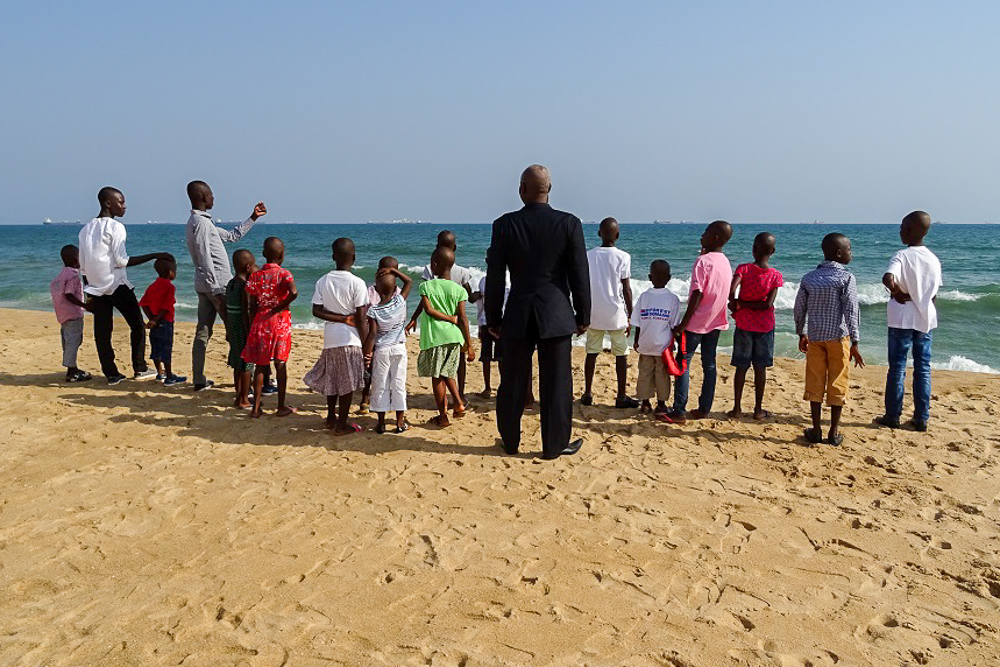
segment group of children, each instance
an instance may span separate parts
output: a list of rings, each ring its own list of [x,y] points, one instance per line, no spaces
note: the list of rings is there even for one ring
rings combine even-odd
[[[729,328],[728,310],[736,326],[733,339],[734,403],[728,417],[742,417],[742,397],[749,368],[754,368],[754,419],[761,420],[770,416],[763,406],[768,368],[773,365],[776,297],[784,276],[769,263],[776,250],[776,236],[764,231],[755,237],[752,248],[753,262],[741,264],[733,271],[723,249],[732,236],[732,228],[725,220],[709,223],[701,237],[701,253],[693,264],[687,305],[682,315],[679,298],[666,287],[671,277],[670,264],[661,258],[650,263],[651,289],[643,292],[632,307],[629,255],[614,246],[619,236],[619,224],[611,217],[600,223],[601,246],[588,252],[592,298],[592,326],[588,332],[584,391],[580,403],[592,405],[591,389],[598,355],[608,335],[616,362],[618,388],[615,407],[634,408],[637,402],[626,395],[627,337],[631,328],[635,329],[633,347],[639,353],[637,395],[641,411],[667,423],[682,424],[708,416],[713,405],[717,375],[716,353],[720,332]],[[810,403],[812,426],[803,433],[807,442],[841,445],[840,420],[847,394],[850,363],[865,366],[858,348],[860,313],[855,276],[845,267],[853,259],[849,238],[834,232],[825,236],[821,244],[824,261],[802,278],[794,306],[795,327],[806,362],[804,399]],[[929,214],[917,210],[903,218],[899,236],[907,248],[895,253],[882,280],[892,296],[888,308],[889,342],[889,369],[886,387],[886,412],[874,422],[892,428],[900,427],[907,356],[912,348],[914,361],[914,430],[925,431],[929,417],[931,332],[936,326],[935,296],[942,283],[940,262],[922,243],[931,225]],[[701,352],[702,384],[697,408],[688,412],[689,364],[698,348]],[[822,402],[830,407],[830,427],[824,436],[822,428]],[[671,375],[674,379],[674,404],[668,408]]]
[[[621,231],[612,217],[599,224],[600,246],[588,252],[592,300],[592,322],[586,338],[585,388],[580,403],[592,405],[593,373],[606,336],[616,359],[617,408],[637,408],[663,422],[678,424],[710,415],[717,377],[715,358],[720,332],[729,328],[729,312],[736,325],[733,341],[734,405],[727,415],[739,419],[748,370],[754,368],[754,420],[768,418],[763,407],[767,370],[773,363],[776,297],[784,276],[769,263],[776,250],[775,235],[763,231],[753,239],[752,261],[733,268],[723,251],[733,228],[723,220],[709,224],[701,237],[701,252],[693,266],[686,309],[668,287],[672,270],[666,259],[653,260],[648,271],[652,286],[632,304],[630,255],[615,246]],[[386,432],[386,413],[395,412],[395,433],[407,431],[406,334],[420,324],[419,376],[430,378],[437,414],[430,423],[443,429],[466,412],[464,365],[475,360],[466,302],[477,302],[486,398],[490,395],[490,364],[500,359],[500,347],[485,330],[482,283],[473,291],[468,269],[455,265],[456,236],[442,231],[419,289],[420,305],[408,322],[406,301],[413,284],[393,257],[382,257],[372,286],[352,273],[356,249],[352,239],[340,238],[332,243],[334,269],[318,280],[312,299],[312,315],[325,322],[322,355],[304,378],[306,385],[327,398],[326,426],[339,436],[361,431],[349,418],[354,392],[362,392],[362,408],[378,414],[377,433]],[[843,234],[829,234],[822,240],[823,262],[802,278],[794,307],[795,328],[806,363],[804,398],[810,403],[812,426],[803,433],[807,442],[840,445],[839,422],[847,396],[849,364],[865,365],[859,350],[859,308],[855,278],[846,268],[852,258],[850,242]],[[273,362],[277,381],[278,417],[294,413],[285,400],[292,327],[289,305],[299,296],[292,274],[283,267],[285,245],[275,236],[263,243],[264,266],[246,249],[233,253],[235,275],[226,287],[225,300],[229,363],[234,372],[235,404],[259,418],[266,377]],[[889,372],[886,388],[886,413],[875,422],[892,428],[899,427],[907,353],[912,349],[915,363],[915,429],[926,430],[929,417],[931,332],[937,323],[934,300],[941,283],[940,262],[922,243],[931,223],[928,214],[917,211],[904,218],[899,234],[907,248],[894,255],[882,281],[891,294],[889,309]],[[176,263],[163,257],[153,264],[158,276],[138,302],[145,313],[157,378],[170,385],[186,381],[171,370]],[[64,269],[49,286],[62,335],[66,381],[79,383],[92,377],[77,367],[77,351],[82,340],[84,301],[76,246],[65,246],[61,253]],[[688,411],[689,363],[700,348],[703,381],[696,409]],[[628,336],[634,328],[632,347],[639,353],[636,399],[627,396]],[[821,428],[823,398],[831,409],[830,426],[825,436]],[[673,405],[667,406],[672,375],[674,388]]]

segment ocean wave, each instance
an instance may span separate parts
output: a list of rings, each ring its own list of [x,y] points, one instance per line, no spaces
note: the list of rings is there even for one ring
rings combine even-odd
[[[948,290],[939,292],[938,299],[954,301],[967,302],[977,301],[984,295],[970,294],[956,290]]]
[[[293,323],[292,328],[302,330],[322,330],[325,328],[325,324],[323,322],[316,320],[305,322]]]
[[[1000,374],[1000,370],[995,369],[985,364],[982,364],[961,355],[952,355],[947,362],[931,362],[931,368],[941,370],[953,370],[979,373]]]

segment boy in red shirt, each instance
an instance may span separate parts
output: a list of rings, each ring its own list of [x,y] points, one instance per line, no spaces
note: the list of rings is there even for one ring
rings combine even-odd
[[[742,416],[741,401],[747,373],[751,364],[754,369],[755,405],[753,416],[755,420],[762,420],[770,414],[762,406],[767,370],[773,363],[775,316],[774,302],[779,288],[783,285],[783,276],[778,270],[769,266],[769,261],[776,248],[776,240],[773,234],[764,231],[755,237],[752,249],[754,262],[739,265],[734,273],[729,294],[730,306],[736,326],[731,364],[737,369],[734,376],[734,407],[727,415],[733,419]]]
[[[151,354],[157,373],[156,379],[162,381],[166,387],[185,382],[187,378],[175,375],[172,371],[171,363],[175,310],[175,288],[172,281],[176,278],[176,265],[173,261],[161,258],[155,261],[154,267],[159,277],[149,286],[138,303],[148,318],[146,326],[149,331]]]

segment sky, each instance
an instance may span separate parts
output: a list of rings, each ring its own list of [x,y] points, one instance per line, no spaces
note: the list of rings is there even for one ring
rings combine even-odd
[[[530,163],[545,163],[553,173],[552,204],[590,221],[612,215],[623,221],[727,219],[736,222],[894,222],[911,209],[927,209],[937,221],[1000,222],[1000,150],[999,2],[626,2],[550,1],[518,2],[256,2],[39,2],[3,4],[0,13],[0,223],[88,219],[97,213],[96,190],[108,184],[126,192],[129,221],[184,222],[189,212],[184,185],[195,178],[208,181],[216,194],[216,216],[240,220],[262,199],[272,222],[358,222],[407,218],[446,223],[487,222],[518,206],[518,174]]]

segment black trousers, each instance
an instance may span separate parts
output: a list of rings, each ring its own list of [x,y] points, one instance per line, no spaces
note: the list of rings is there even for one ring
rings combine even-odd
[[[529,322],[527,336],[522,338],[503,337],[501,365],[502,374],[497,396],[497,420],[500,437],[508,449],[518,449],[521,438],[521,421],[528,389],[532,376],[532,357],[536,349],[538,353],[542,445],[544,455],[555,455],[569,444],[572,423],[573,397],[571,356],[572,344],[570,335],[541,340],[533,317]]]
[[[133,370],[140,373],[149,369],[145,357],[146,332],[141,311],[133,290],[122,284],[111,295],[93,296],[94,336],[102,372],[108,378],[119,374],[115,361],[115,355],[112,345],[112,337],[114,317],[113,309],[117,309],[126,321],[131,331],[131,358]]]

